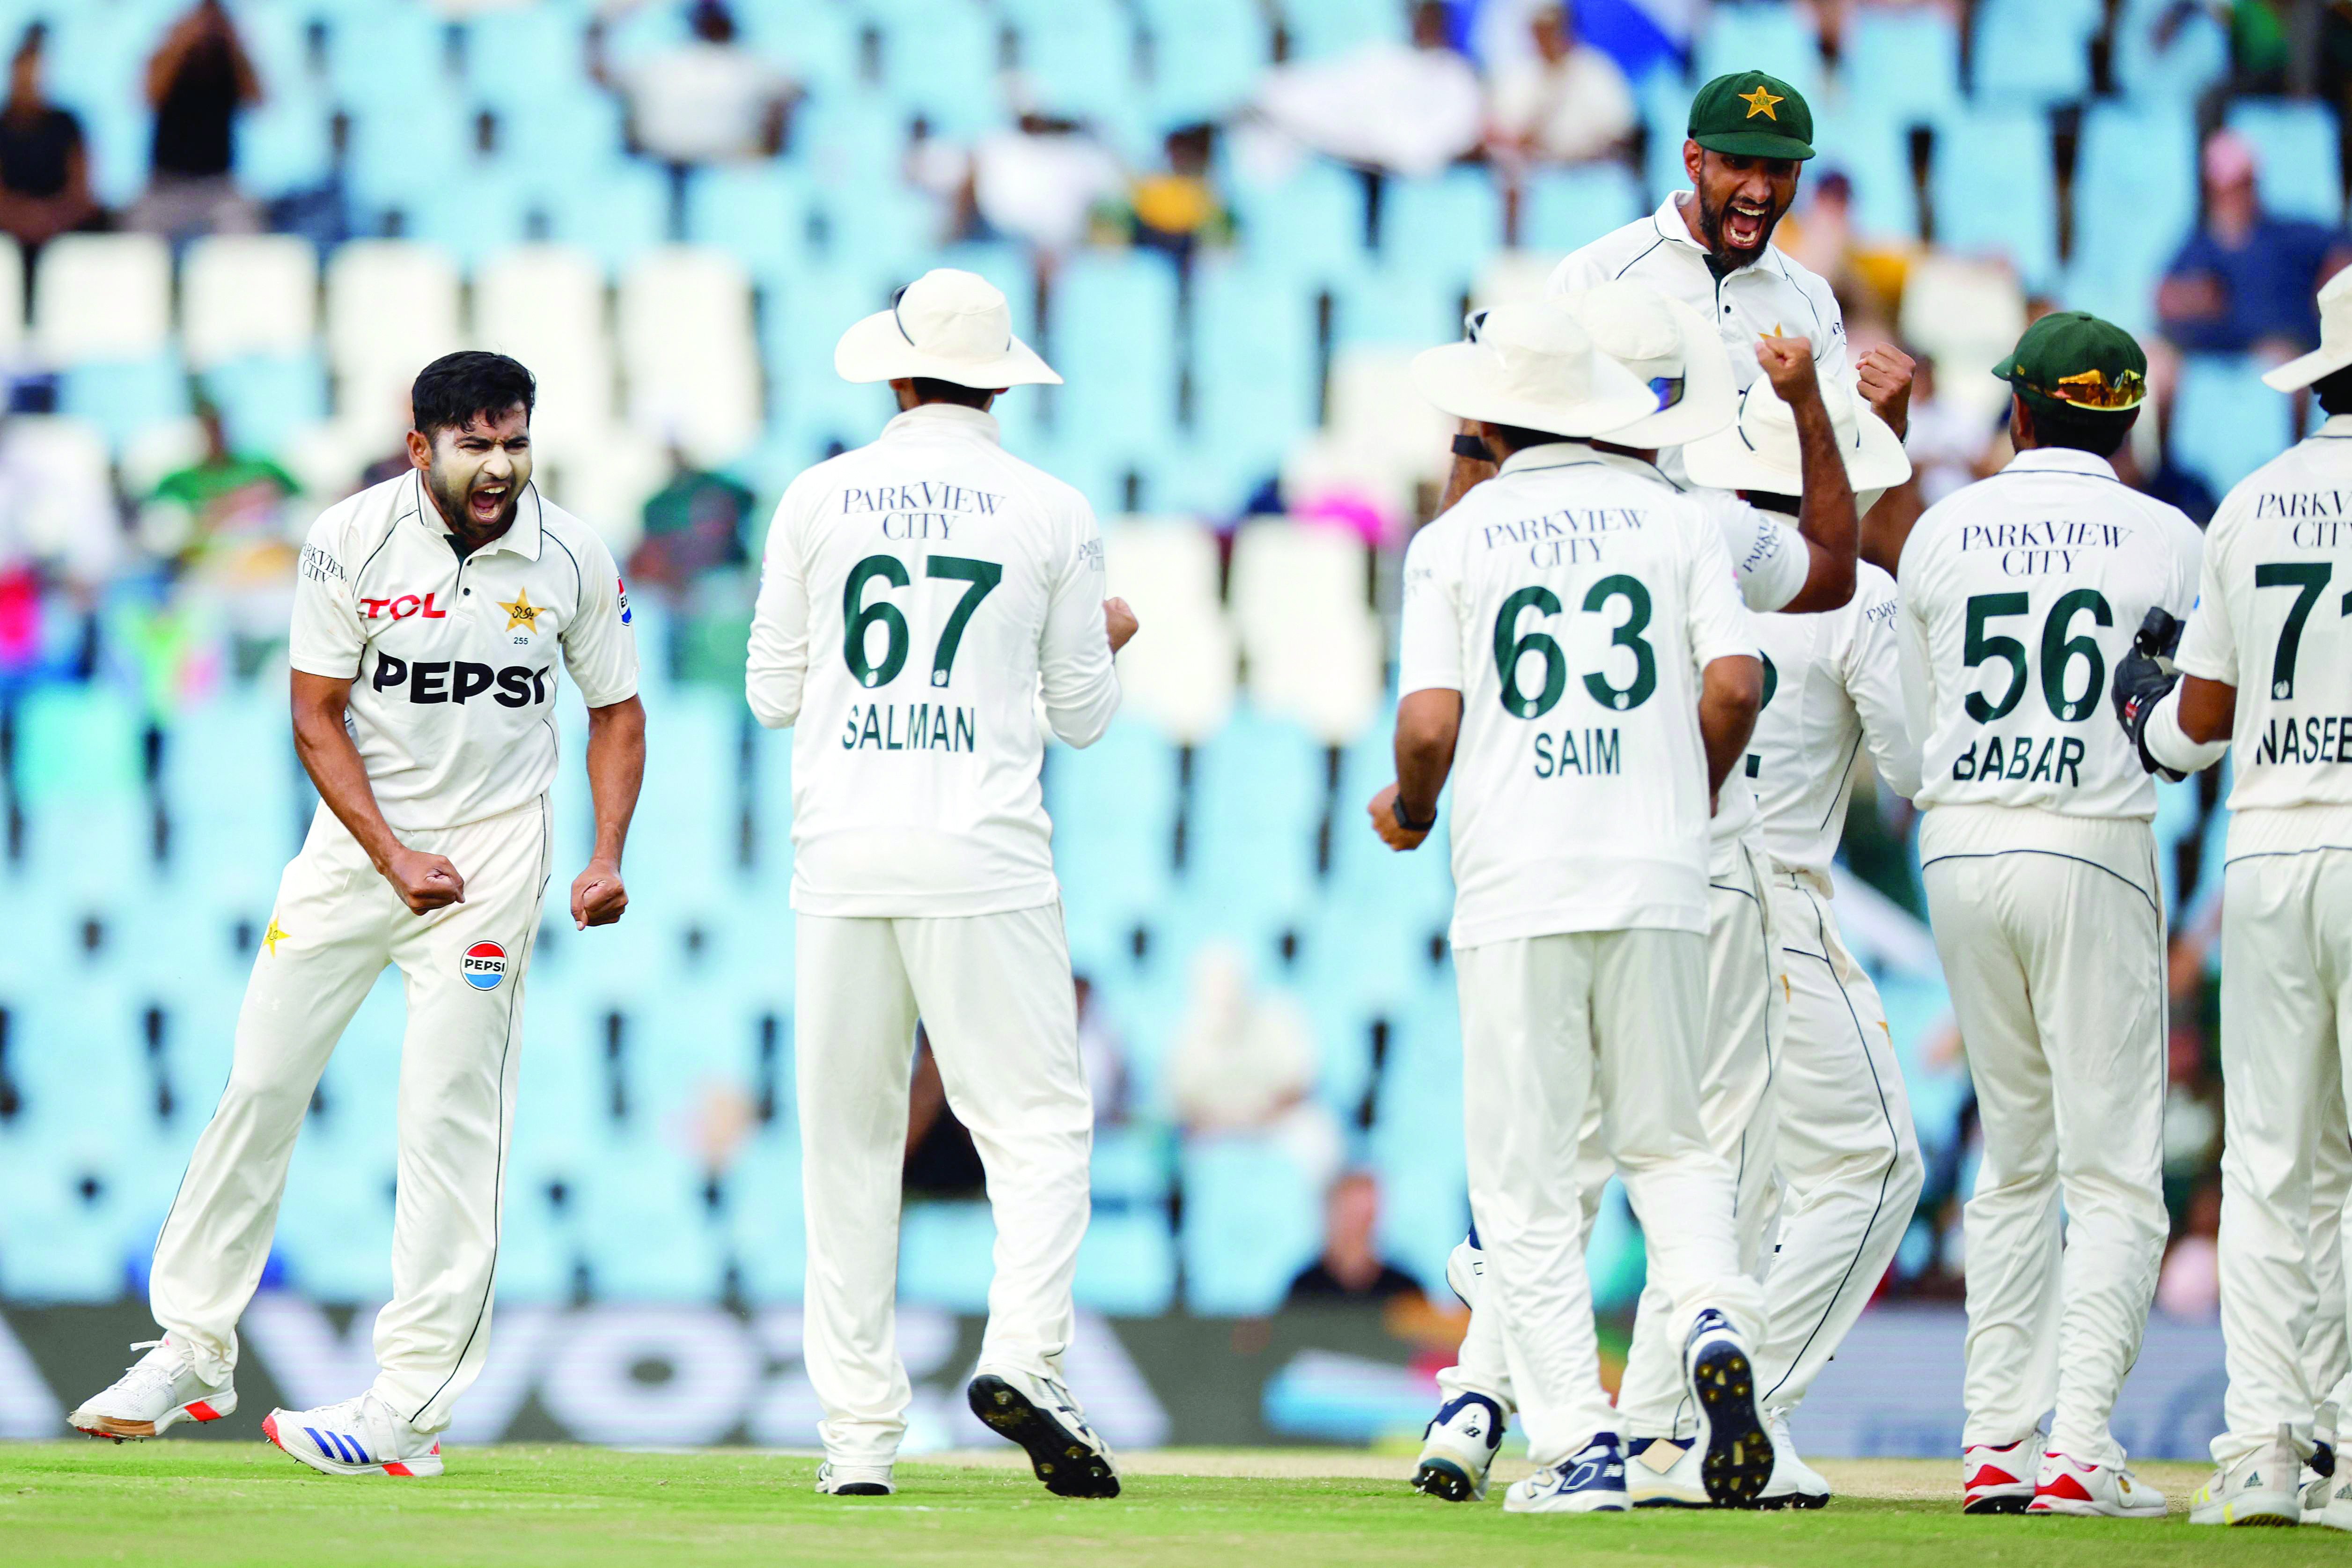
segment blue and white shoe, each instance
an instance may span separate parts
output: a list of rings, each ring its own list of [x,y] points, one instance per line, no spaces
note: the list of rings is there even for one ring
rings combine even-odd
[[[1448,1257],[1445,1272],[1447,1284],[1466,1307],[1476,1311],[1483,1282],[1484,1260],[1478,1235],[1474,1225],[1469,1231],[1465,1240],[1456,1245]]]
[[[381,1475],[404,1479],[437,1477],[444,1468],[436,1436],[418,1433],[372,1394],[303,1411],[274,1410],[262,1421],[264,1437],[294,1458],[322,1474],[341,1476]]]
[[[1743,1342],[1721,1311],[1707,1308],[1697,1314],[1685,1345],[1683,1363],[1686,1384],[1699,1409],[1705,1432],[1701,1475],[1707,1498],[1718,1507],[1752,1507],[1771,1478],[1775,1448],[1759,1410],[1753,1366]]]
[[[1630,1506],[1645,1510],[1668,1508],[1704,1509],[1715,1506],[1703,1475],[1704,1447],[1696,1438],[1635,1437],[1627,1444],[1627,1483]]]
[[[1427,1427],[1412,1481],[1415,1490],[1450,1501],[1483,1500],[1486,1494],[1492,1464],[1507,1424],[1498,1404],[1484,1395],[1467,1393],[1444,1405]]]
[[[1505,1497],[1504,1510],[1513,1513],[1624,1511],[1627,1508],[1624,1463],[1616,1434],[1604,1432],[1567,1462],[1545,1468],[1510,1486]]]

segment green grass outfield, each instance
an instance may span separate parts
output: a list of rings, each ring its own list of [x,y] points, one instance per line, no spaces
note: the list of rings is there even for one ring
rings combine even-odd
[[[416,1482],[318,1478],[271,1448],[168,1440],[147,1445],[0,1444],[0,1562],[8,1564],[146,1563],[352,1568],[364,1564],[524,1564],[1045,1563],[1083,1560],[1127,1564],[1216,1563],[1219,1568],[1429,1563],[1726,1565],[1983,1562],[2028,1565],[2352,1563],[2352,1535],[2318,1529],[2199,1531],[2180,1517],[2200,1467],[2147,1466],[2147,1479],[2170,1490],[2176,1514],[2163,1523],[1961,1517],[1951,1462],[1876,1462],[1821,1466],[1844,1495],[1813,1514],[1654,1513],[1580,1518],[1506,1516],[1498,1503],[1452,1506],[1413,1495],[1401,1482],[1411,1458],[1349,1453],[1175,1451],[1136,1457],[1123,1498],[1100,1503],[1056,1500],[994,1455],[901,1464],[894,1499],[829,1499],[812,1493],[813,1458],[740,1450],[652,1455],[553,1446],[454,1449],[444,1479]]]

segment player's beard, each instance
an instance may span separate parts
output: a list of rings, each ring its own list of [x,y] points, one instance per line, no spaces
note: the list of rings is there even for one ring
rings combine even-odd
[[[488,481],[478,472],[467,476],[464,491],[454,489],[446,475],[437,468],[425,470],[425,479],[439,511],[451,531],[470,543],[480,543],[502,534],[513,522],[524,480],[521,475],[511,476],[504,481],[508,491],[497,510],[488,521],[478,521],[471,504],[475,491],[498,481]]]
[[[1710,257],[1730,268],[1747,266],[1760,258],[1770,240],[1783,212],[1780,210],[1769,210],[1753,249],[1737,249],[1727,243],[1725,232],[1726,209],[1729,204],[1712,202],[1703,189],[1698,192],[1701,229],[1706,237]]]

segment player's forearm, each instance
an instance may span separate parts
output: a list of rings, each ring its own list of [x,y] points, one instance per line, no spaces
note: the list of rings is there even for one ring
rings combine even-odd
[[[1435,816],[1438,800],[1450,772],[1459,731],[1463,700],[1457,691],[1433,689],[1406,694],[1400,701],[1394,748],[1399,799],[1408,817],[1424,823]]]
[[[593,859],[618,865],[642,784],[646,753],[644,710],[640,700],[633,696],[617,704],[590,710],[586,759],[595,825]]]
[[[381,872],[388,868],[393,855],[403,847],[384,818],[374,795],[362,762],[344,723],[342,697],[347,695],[347,685],[331,695],[304,691],[305,685],[321,679],[298,673],[294,676],[293,731],[297,753],[321,799]]]
[[[1860,530],[1852,489],[1832,423],[1817,390],[1791,405],[1801,451],[1802,494],[1797,525],[1809,548],[1811,568],[1803,591],[1789,609],[1811,612],[1838,609],[1851,599],[1854,587]]]
[[[1751,656],[1727,656],[1711,660],[1704,670],[1697,714],[1706,762],[1710,796],[1718,791],[1746,752],[1762,700],[1763,672],[1761,659]]]

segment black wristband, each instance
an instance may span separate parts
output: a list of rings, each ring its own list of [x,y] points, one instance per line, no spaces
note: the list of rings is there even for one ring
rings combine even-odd
[[[1452,450],[1454,456],[1491,464],[1494,460],[1491,450],[1480,437],[1465,433],[1457,433],[1452,439]]]
[[[1401,794],[1392,797],[1391,809],[1392,816],[1399,827],[1405,831],[1414,833],[1426,833],[1433,827],[1437,819],[1434,810],[1426,821],[1415,821],[1408,816]]]

